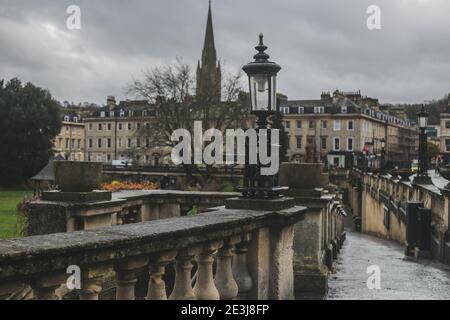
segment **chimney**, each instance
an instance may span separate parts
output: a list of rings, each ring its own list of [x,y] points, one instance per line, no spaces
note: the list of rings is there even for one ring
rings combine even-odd
[[[321,96],[321,100],[324,101],[331,101],[331,93],[329,92],[322,92]]]
[[[116,100],[114,96],[108,96],[107,99],[107,103],[106,103],[109,110],[112,111],[116,106]]]

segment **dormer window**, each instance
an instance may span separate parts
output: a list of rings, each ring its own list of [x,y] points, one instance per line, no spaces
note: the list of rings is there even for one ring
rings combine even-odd
[[[299,114],[303,114],[304,112],[304,107],[298,107],[298,112]]]
[[[110,117],[114,117],[114,111],[111,111],[109,114]]]
[[[129,111],[129,115],[131,118],[134,114],[134,112],[133,111]]]
[[[124,117],[125,115],[125,113],[122,109],[120,112],[120,117]]]
[[[142,113],[142,116],[145,117],[147,116],[147,112],[145,109]]]
[[[318,107],[314,107],[314,113],[324,113],[324,107],[322,106],[316,106]]]
[[[281,107],[280,109],[281,113],[285,114],[289,114],[289,107]]]
[[[341,109],[341,113],[347,113],[347,106],[342,106]]]
[[[65,122],[69,122],[70,121],[70,117],[68,116],[64,116],[64,120]]]
[[[106,114],[105,113],[103,110],[100,114],[101,117],[104,118]]]
[[[78,123],[78,117],[74,117],[73,120],[73,122]]]

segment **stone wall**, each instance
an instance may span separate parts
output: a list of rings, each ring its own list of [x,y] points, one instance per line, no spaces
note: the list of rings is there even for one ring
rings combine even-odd
[[[431,257],[449,264],[450,260],[449,241],[449,192],[432,185],[416,185],[408,181],[404,181],[390,175],[380,175],[369,173],[365,173],[355,169],[351,172],[346,187],[348,194],[347,203],[355,220],[360,219],[362,232],[406,244],[407,240],[407,223],[408,219],[407,204],[411,202],[421,202],[425,208],[431,209]]]

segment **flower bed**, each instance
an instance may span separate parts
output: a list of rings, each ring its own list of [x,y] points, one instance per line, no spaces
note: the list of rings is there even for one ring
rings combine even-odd
[[[110,183],[105,183],[101,184],[100,189],[113,192],[127,190],[150,190],[159,189],[159,185],[157,183],[149,182],[137,183],[131,182],[127,182],[113,181]]]

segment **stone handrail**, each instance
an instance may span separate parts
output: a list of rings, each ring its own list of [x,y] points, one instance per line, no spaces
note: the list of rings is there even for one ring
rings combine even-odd
[[[34,201],[28,204],[29,211],[28,218],[28,235],[33,235],[73,231],[88,230],[132,222],[123,220],[128,216],[134,216],[133,222],[143,222],[152,220],[176,217],[186,214],[193,206],[197,206],[200,212],[212,207],[218,207],[224,205],[225,199],[239,196],[239,193],[225,192],[197,192],[170,190],[135,190],[129,191],[113,192],[111,200],[76,202],[62,198],[62,194],[58,192],[47,192],[43,200]]]
[[[66,283],[68,275],[66,271],[69,266],[78,266],[81,270],[81,287],[78,291],[81,300],[98,300],[104,275],[114,271],[116,275],[116,299],[135,299],[134,292],[138,272],[148,267],[150,276],[147,299],[167,299],[164,279],[165,268],[170,262],[175,261],[175,283],[169,299],[232,299],[238,296],[256,299],[285,299],[291,297],[293,285],[292,250],[293,224],[302,218],[306,208],[297,206],[279,212],[243,210],[233,210],[222,208],[195,216],[166,219],[118,226],[94,230],[43,235],[0,241],[0,297],[5,297],[17,283],[30,285],[34,292],[34,299],[57,299],[56,290]],[[197,281],[192,289],[190,276],[194,257],[197,262]],[[215,279],[213,275],[213,263],[217,252],[217,266]]]

